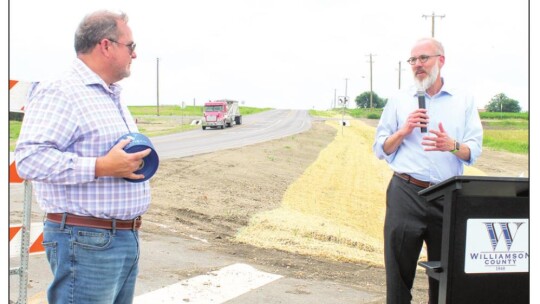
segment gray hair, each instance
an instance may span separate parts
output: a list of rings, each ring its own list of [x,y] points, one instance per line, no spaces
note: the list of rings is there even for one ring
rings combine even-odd
[[[103,39],[108,38],[117,40],[120,33],[118,31],[117,21],[121,21],[128,22],[128,18],[126,14],[122,12],[118,13],[114,13],[106,10],[100,10],[85,16],[79,25],[75,33],[75,43],[74,43],[76,54],[83,54],[88,53]]]
[[[444,56],[444,48],[441,42],[431,37],[426,38],[418,39],[417,44],[421,42],[427,41],[434,45],[436,48],[439,54]]]

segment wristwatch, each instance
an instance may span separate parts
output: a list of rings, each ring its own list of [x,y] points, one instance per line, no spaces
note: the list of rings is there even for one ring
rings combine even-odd
[[[460,149],[460,143],[458,141],[454,140],[454,149],[449,152],[455,153],[459,151]]]

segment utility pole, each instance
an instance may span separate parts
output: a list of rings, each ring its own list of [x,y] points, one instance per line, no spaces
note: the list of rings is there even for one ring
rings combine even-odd
[[[346,99],[348,95],[347,94],[347,86],[348,78],[345,78],[345,95],[344,95]]]
[[[372,58],[373,54],[371,53],[369,54],[370,72],[370,107],[372,110],[373,106],[373,90],[372,86],[373,82],[372,73],[373,67],[372,69],[373,62]]]
[[[157,77],[157,92],[156,90],[157,98],[157,116],[160,116],[159,109],[159,58],[157,58],[157,71],[156,69]]]
[[[401,61],[399,61],[398,66],[398,91],[401,87],[401,71],[405,69],[402,69],[401,66]]]
[[[435,15],[434,11],[431,16],[429,15],[422,15],[422,17],[428,19],[426,18],[431,17],[432,19],[432,37],[435,37],[435,17],[437,17],[441,18],[441,19],[445,17],[445,15]]]
[[[343,127],[345,123],[344,122],[345,106],[346,108],[348,100],[347,91],[347,86],[348,78],[345,78],[345,94],[343,99],[342,112],[342,119],[341,123],[342,127],[342,136],[343,134]]]
[[[184,122],[183,124],[184,118],[184,113],[185,103],[183,100],[181,103],[181,125],[182,129],[184,126]]]

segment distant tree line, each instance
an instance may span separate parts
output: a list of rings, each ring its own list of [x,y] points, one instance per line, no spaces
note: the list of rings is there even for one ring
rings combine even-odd
[[[516,113],[521,112],[521,108],[518,101],[508,97],[503,93],[499,93],[492,98],[487,105],[485,109],[488,112],[505,112]],[[374,92],[367,91],[362,93],[355,98],[355,102],[358,108],[384,108],[388,100],[387,98],[381,98]]]
[[[383,98],[379,97],[375,92],[373,92],[368,91],[363,93],[356,97],[355,102],[357,106],[357,108],[384,108],[388,100],[388,99]]]
[[[515,100],[508,97],[503,93],[499,93],[493,97],[487,105],[485,109],[488,112],[512,112],[514,113],[521,112],[521,108],[518,101]]]

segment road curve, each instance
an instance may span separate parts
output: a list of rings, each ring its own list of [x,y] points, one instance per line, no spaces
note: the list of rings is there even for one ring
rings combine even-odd
[[[210,129],[202,130],[202,128],[185,132],[151,138],[152,143],[159,156],[160,160],[174,158],[178,158],[227,149],[240,147],[289,136],[306,131],[310,128],[312,119],[309,115],[307,110],[271,110],[242,117],[242,124],[224,129]]]

